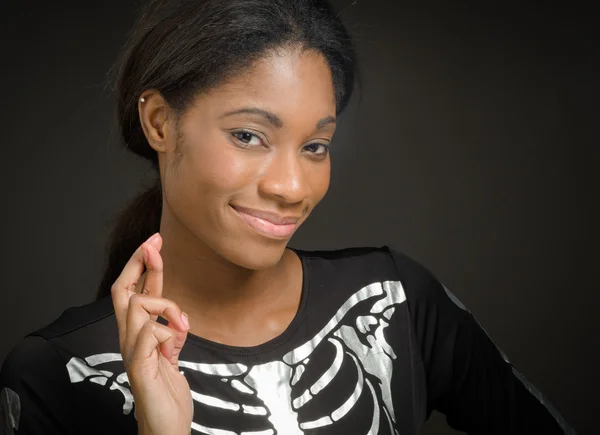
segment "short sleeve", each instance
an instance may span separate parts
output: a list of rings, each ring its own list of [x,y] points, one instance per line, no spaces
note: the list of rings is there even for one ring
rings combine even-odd
[[[419,347],[425,371],[427,387],[427,416],[435,409],[445,415],[448,425],[454,429],[475,435],[497,435],[542,433],[548,435],[575,435],[574,431],[546,398],[515,369],[504,354],[495,344],[466,307],[438,280],[425,268],[402,253],[390,249],[405,291],[412,325]]]
[[[75,401],[71,394],[72,390],[66,368],[56,350],[43,337],[31,336],[21,341],[9,354],[3,364],[0,373],[0,435],[48,435],[77,433],[73,416],[72,405]]]

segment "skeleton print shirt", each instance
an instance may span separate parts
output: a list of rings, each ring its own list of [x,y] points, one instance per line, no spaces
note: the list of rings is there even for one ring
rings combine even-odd
[[[575,434],[554,408],[510,363],[466,308],[428,270],[401,253],[384,247],[315,252],[295,250],[303,263],[303,292],[299,309],[291,324],[281,335],[259,346],[247,348],[227,346],[189,335],[180,357],[180,367],[190,385],[195,406],[191,434],[243,435],[389,434],[416,435],[434,409],[444,414],[450,427],[471,434]],[[23,339],[5,360],[0,377],[0,434],[137,434],[135,406],[119,350],[117,325],[110,297],[87,305],[66,310],[55,322]]]

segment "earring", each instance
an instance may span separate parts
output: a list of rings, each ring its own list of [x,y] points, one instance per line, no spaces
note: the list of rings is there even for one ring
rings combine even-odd
[[[145,102],[145,98],[143,97],[141,97],[140,100],[141,103],[144,103]]]

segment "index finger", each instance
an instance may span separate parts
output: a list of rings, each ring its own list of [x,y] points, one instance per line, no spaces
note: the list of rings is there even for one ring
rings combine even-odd
[[[122,343],[126,334],[126,324],[127,312],[130,298],[135,292],[136,285],[144,271],[145,266],[142,247],[140,245],[132,255],[124,267],[121,273],[117,279],[113,284],[111,288],[111,294],[112,300],[119,331],[119,342]],[[143,243],[151,243],[156,241],[159,233],[156,233]]]

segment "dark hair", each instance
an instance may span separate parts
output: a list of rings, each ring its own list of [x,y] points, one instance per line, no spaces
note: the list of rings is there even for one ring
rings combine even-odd
[[[326,59],[332,74],[338,114],[342,112],[351,96],[357,74],[356,58],[353,43],[343,23],[326,0],[156,0],[150,2],[138,21],[124,50],[116,82],[118,97],[118,116],[121,134],[126,148],[152,162],[154,168],[158,169],[157,154],[148,144],[139,122],[138,103],[141,92],[150,89],[158,90],[174,110],[181,114],[199,91],[213,87],[247,68],[268,51],[282,46],[297,45],[320,52]],[[107,265],[97,295],[98,299],[108,295],[112,285],[135,250],[152,234],[159,231],[162,203],[160,177],[153,186],[142,193],[118,215],[108,245]]]

